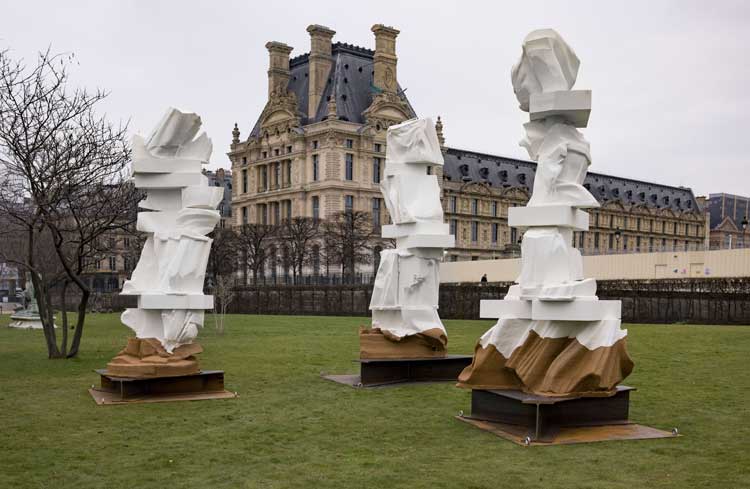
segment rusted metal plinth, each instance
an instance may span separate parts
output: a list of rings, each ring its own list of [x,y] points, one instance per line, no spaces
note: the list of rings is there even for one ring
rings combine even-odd
[[[517,443],[526,445],[537,444],[564,444],[611,440],[674,437],[677,431],[671,433],[631,423],[629,419],[629,397],[632,387],[618,386],[615,395],[608,397],[551,397],[534,395],[515,390],[472,390],[472,406],[470,415],[459,414],[458,419]]]
[[[93,387],[88,390],[98,405],[196,400],[232,398],[237,395],[224,389],[224,372],[219,370],[203,371],[197,374],[171,377],[141,378],[131,378],[109,376],[106,370],[95,370],[100,376],[101,387]]]
[[[444,357],[417,359],[361,359],[356,361],[360,363],[360,375],[324,375],[325,379],[333,381],[354,387],[377,387],[397,384],[427,382],[455,382],[463,369],[471,363],[473,357],[464,355],[448,355]]]

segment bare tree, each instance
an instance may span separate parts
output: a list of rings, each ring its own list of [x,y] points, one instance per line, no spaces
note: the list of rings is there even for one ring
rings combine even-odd
[[[209,236],[213,239],[207,267],[207,276],[214,285],[218,277],[224,277],[229,278],[236,272],[238,263],[239,239],[237,233],[230,228],[216,228]]]
[[[247,269],[252,270],[254,284],[257,283],[259,273],[263,268],[268,257],[268,252],[267,248],[278,234],[278,230],[276,226],[264,224],[245,224],[238,228],[237,233],[238,246],[243,267],[243,278],[246,285],[247,283]]]
[[[218,274],[213,282],[212,293],[214,297],[214,301],[213,314],[215,327],[218,334],[223,335],[225,328],[225,318],[227,310],[234,298],[234,293],[232,289],[233,281],[229,276]]]
[[[325,236],[327,253],[331,255],[330,259],[341,266],[342,280],[351,283],[354,279],[357,265],[371,262],[371,246],[373,238],[373,231],[371,215],[367,212],[357,211],[345,211],[333,215],[323,223],[323,231]]]
[[[285,221],[280,231],[282,239],[288,247],[289,255],[293,276],[293,283],[297,283],[298,277],[302,277],[304,266],[310,263],[312,255],[312,245],[319,237],[319,220],[306,217],[296,217]]]
[[[48,51],[39,55],[36,65],[28,69],[22,62],[12,60],[6,50],[0,53],[0,144],[1,164],[0,209],[24,234],[25,253],[14,258],[30,273],[34,285],[50,358],[75,357],[79,350],[88,301],[91,291],[84,277],[93,260],[100,259],[103,251],[101,242],[104,235],[129,228],[134,220],[138,194],[131,185],[125,184],[129,150],[126,140],[126,125],[115,126],[95,112],[96,105],[108,95],[100,89],[92,93],[80,88],[69,90],[67,68],[73,56],[53,55]],[[63,326],[67,325],[67,308],[65,302],[68,287],[73,286],[79,293],[74,336],[69,351],[67,347],[67,327],[63,328],[63,345],[57,347],[50,289],[59,278],[61,283]],[[51,241],[56,257],[65,274],[59,277],[40,266],[41,245],[47,238]]]

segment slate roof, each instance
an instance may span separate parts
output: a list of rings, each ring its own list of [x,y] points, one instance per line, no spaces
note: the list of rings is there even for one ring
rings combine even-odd
[[[486,154],[453,148],[447,148],[443,172],[446,179],[456,182],[487,182],[493,187],[523,187],[530,193],[532,189],[537,163],[530,161]],[[623,205],[644,204],[652,208],[670,208],[677,212],[696,210],[700,209],[691,189],[683,187],[677,187],[589,172],[583,184],[601,204],[618,199]]]
[[[373,79],[373,61],[374,51],[349,44],[337,42],[332,45],[332,57],[333,61],[330,75],[314,117],[308,117],[309,53],[290,59],[290,78],[288,89],[296,94],[302,125],[306,125],[324,120],[328,112],[328,101],[331,96],[336,96],[337,115],[340,119],[361,124],[365,122],[362,114],[370,105],[375,94],[371,87]],[[416,117],[416,114],[399,86],[400,97],[407,103],[411,112],[410,117]],[[258,120],[249,135],[256,138],[260,131],[260,120]]]

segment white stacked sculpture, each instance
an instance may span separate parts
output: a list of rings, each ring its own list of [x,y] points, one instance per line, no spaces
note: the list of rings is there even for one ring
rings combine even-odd
[[[450,235],[448,225],[444,223],[438,180],[428,169],[444,163],[435,127],[430,119],[413,119],[389,128],[387,135],[386,164],[381,189],[393,224],[382,227],[382,237],[396,239],[396,249],[382,250],[370,305],[372,312],[372,330],[363,330],[360,339],[360,357],[365,358],[408,358],[444,356],[447,339],[446,332],[438,314],[439,264],[443,257],[444,249],[454,246],[454,236]]]
[[[481,301],[480,316],[484,318],[499,318],[497,324],[482,336],[476,348],[473,362],[459,377],[459,386],[487,389],[519,389],[541,395],[612,394],[618,383],[631,373],[633,364],[627,353],[626,341],[627,331],[620,328],[621,301],[599,301],[596,295],[596,281],[584,278],[581,253],[572,246],[573,231],[588,231],[589,215],[581,209],[599,207],[598,201],[582,186],[591,158],[588,143],[576,128],[586,127],[591,107],[591,91],[571,90],[577,77],[579,59],[555,30],[543,29],[532,32],[525,38],[521,60],[512,69],[513,86],[522,110],[530,112],[530,122],[525,124],[526,138],[520,143],[538,163],[532,195],[527,206],[509,209],[508,226],[528,229],[523,236],[521,272],[516,285],[511,286],[504,301]]]
[[[208,236],[220,219],[217,207],[223,197],[223,188],[208,186],[208,180],[202,173],[202,165],[208,163],[212,150],[212,143],[205,133],[195,138],[201,126],[200,117],[170,108],[146,142],[139,135],[133,138],[133,172],[136,188],[145,189],[147,196],[138,206],[148,211],[138,213],[137,229],[148,234],[140,259],[129,281],[124,283],[122,295],[138,295],[138,308],[125,310],[121,321],[135,332],[137,338],[129,340],[128,347],[107,366],[108,374],[134,377],[143,376],[180,375],[199,371],[194,355],[201,351],[200,345],[193,343],[204,320],[204,310],[213,308],[213,297],[203,294],[204,278],[212,241]]]

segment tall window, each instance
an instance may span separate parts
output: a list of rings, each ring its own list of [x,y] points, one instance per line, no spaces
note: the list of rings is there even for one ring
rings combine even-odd
[[[243,169],[242,172],[242,191],[243,193],[247,193],[248,189],[248,182],[247,169]]]
[[[109,269],[112,270],[116,270],[116,257],[114,256],[110,256],[109,259]]]
[[[267,166],[263,165],[260,169],[261,173],[261,180],[262,190],[264,191],[268,190],[268,177]]]
[[[320,276],[320,246],[316,244],[312,248],[312,260],[313,276]]]
[[[472,221],[471,226],[471,241],[473,242],[477,242],[478,240],[478,228],[479,222],[477,221]]]
[[[498,202],[496,201],[492,201],[491,208],[492,215],[493,217],[497,217],[498,215]]]
[[[455,196],[451,196],[450,201],[450,210],[452,213],[456,213],[457,211],[457,197]]]
[[[373,227],[380,227],[380,198],[372,198],[372,211]]]
[[[608,241],[609,239],[608,247],[610,250],[614,249],[614,234],[609,234],[609,236]]]
[[[277,188],[280,186],[281,180],[281,164],[278,162],[273,164],[274,172],[274,187]]]
[[[274,204],[273,202],[274,220],[274,224],[279,224],[280,222],[280,204],[279,202],[275,202]]]
[[[351,195],[345,195],[344,203],[345,211],[345,212],[350,213],[352,213],[353,209],[353,201],[354,197]]]
[[[510,231],[510,244],[514,245],[517,244],[517,229],[514,227],[512,227]]]
[[[346,153],[345,158],[345,179],[349,181],[353,180],[353,154],[349,153]]]
[[[492,243],[497,244],[498,240],[498,235],[499,227],[498,223],[492,223],[492,227],[491,234]]]
[[[314,150],[318,149],[319,146],[318,141],[319,140],[315,140],[312,142],[313,148]]]
[[[594,237],[594,248],[598,250],[599,248],[599,236],[600,238],[599,232],[595,232]]]
[[[265,204],[259,204],[256,208],[257,215],[255,220],[260,224],[264,225],[268,224],[268,220],[267,205]]]
[[[582,231],[580,231],[578,237],[578,247],[579,249],[583,249],[584,247],[584,239],[585,233]]]
[[[319,155],[315,154],[314,154],[312,158],[312,164],[313,166],[312,171],[313,181],[318,181],[319,179]]]
[[[319,197],[317,196],[313,196],[312,199],[312,217],[316,222],[319,218]]]
[[[286,205],[286,219],[291,220],[292,216],[292,202],[291,200],[287,200],[285,201]]]
[[[451,219],[450,222],[449,227],[450,225],[450,234],[454,236],[456,236],[457,232],[457,220],[455,219]]]
[[[375,143],[374,146],[374,151],[377,152],[381,152],[381,149],[382,147],[380,143]]]
[[[242,224],[247,224],[248,222],[248,209],[245,205],[245,207],[242,207]]]
[[[286,160],[285,165],[285,173],[284,177],[285,181],[285,186],[290,186],[291,184],[292,176],[291,178],[292,172],[292,161],[290,160]]]
[[[378,157],[374,157],[373,160],[372,175],[372,179],[373,183],[380,183],[381,179],[381,159]]]
[[[346,139],[346,148],[351,149],[353,148],[353,140],[351,139]]]
[[[478,199],[473,199],[472,202],[471,207],[471,211],[473,215],[477,215],[478,213]]]

